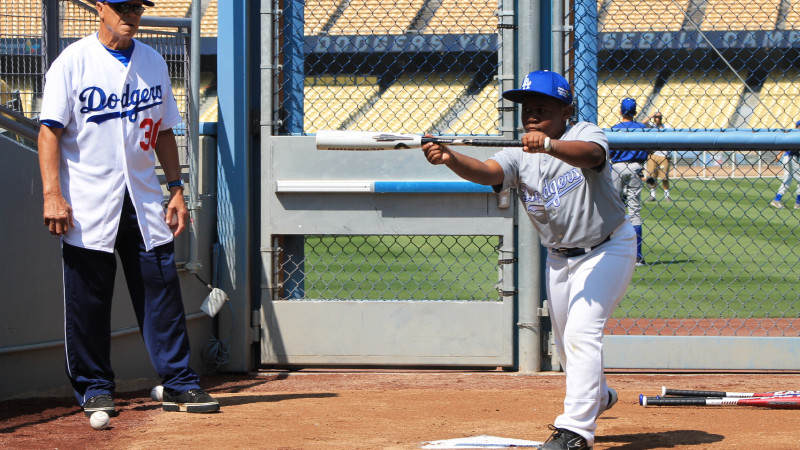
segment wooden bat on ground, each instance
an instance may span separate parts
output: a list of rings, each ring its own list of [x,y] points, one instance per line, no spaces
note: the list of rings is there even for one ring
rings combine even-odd
[[[523,147],[521,140],[477,139],[470,138],[466,139],[438,137],[427,137],[419,135],[374,131],[321,130],[316,133],[316,149],[321,150],[354,151],[369,151],[396,150],[418,148],[427,143],[435,143],[449,145],[492,147]],[[550,147],[550,137],[545,139],[544,147],[547,151]]]

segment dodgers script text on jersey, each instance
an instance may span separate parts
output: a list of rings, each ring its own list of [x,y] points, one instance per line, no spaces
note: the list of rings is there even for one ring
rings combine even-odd
[[[131,89],[130,84],[126,84],[125,88],[120,95],[113,93],[107,95],[101,87],[91,86],[82,90],[79,95],[79,100],[83,105],[79,111],[84,114],[109,110],[115,110],[119,105],[123,111],[113,111],[109,113],[91,115],[86,121],[92,123],[101,123],[114,118],[128,117],[131,122],[135,122],[139,112],[162,104],[162,86],[158,85],[143,89]]]
[[[541,210],[547,207],[557,207],[561,205],[561,197],[575,190],[585,179],[579,169],[575,168],[560,176],[553,180],[544,179],[542,185],[542,192],[539,192],[527,185],[523,183],[520,188],[527,211],[532,212]]]

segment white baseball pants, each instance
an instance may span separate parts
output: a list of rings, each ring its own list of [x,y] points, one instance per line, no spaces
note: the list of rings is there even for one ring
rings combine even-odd
[[[784,195],[789,189],[792,179],[796,180],[797,186],[795,195],[800,197],[800,157],[794,156],[784,155],[781,160],[784,165],[784,174],[779,188],[777,192],[778,195]]]
[[[611,240],[587,254],[575,257],[565,257],[548,253],[546,277],[550,314],[557,351],[566,376],[566,396],[564,402],[564,413],[556,418],[554,426],[571,430],[586,438],[588,445],[593,446],[597,417],[604,411],[608,401],[608,387],[604,373],[602,350],[603,331],[607,321],[623,297],[630,283],[635,266],[636,250],[636,234],[630,222],[626,220],[611,236]]]

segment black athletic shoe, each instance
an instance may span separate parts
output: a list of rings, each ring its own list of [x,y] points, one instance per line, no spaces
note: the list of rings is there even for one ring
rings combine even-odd
[[[111,395],[106,394],[102,394],[91,397],[83,406],[84,412],[87,417],[89,417],[95,412],[100,411],[104,411],[110,416],[114,416],[117,414],[115,408],[114,401]]]
[[[163,398],[162,407],[164,411],[179,411],[193,413],[207,413],[219,411],[220,407],[218,401],[212,397],[202,389],[192,389],[179,394],[165,389],[163,392]]]
[[[567,429],[557,428],[551,425],[549,427],[553,432],[546,442],[539,448],[542,450],[592,450],[592,447],[587,446],[587,440],[578,434]]]

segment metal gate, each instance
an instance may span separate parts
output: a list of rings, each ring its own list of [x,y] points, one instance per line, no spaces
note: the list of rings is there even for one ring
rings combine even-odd
[[[262,365],[362,365],[509,366],[513,364],[513,273],[514,241],[513,212],[506,195],[493,194],[489,188],[458,180],[446,168],[430,166],[418,149],[365,154],[315,150],[313,137],[274,137],[265,143],[263,169],[262,264],[269,269],[262,287]],[[474,150],[476,157],[489,156],[488,151]]]
[[[262,41],[275,43],[261,48],[261,249],[263,273],[261,291],[261,363],[277,365],[353,365],[510,366],[514,364],[515,319],[514,294],[515,207],[505,194],[461,180],[445,167],[429,165],[419,149],[383,152],[316,151],[313,134],[322,129],[375,130],[397,132],[512,137],[514,112],[498,93],[513,86],[513,32],[502,24],[514,18],[497,0],[477,4],[459,1],[452,5],[414,0],[387,3],[356,1],[343,2],[262,0]],[[494,150],[474,148],[467,152],[483,160]]]

